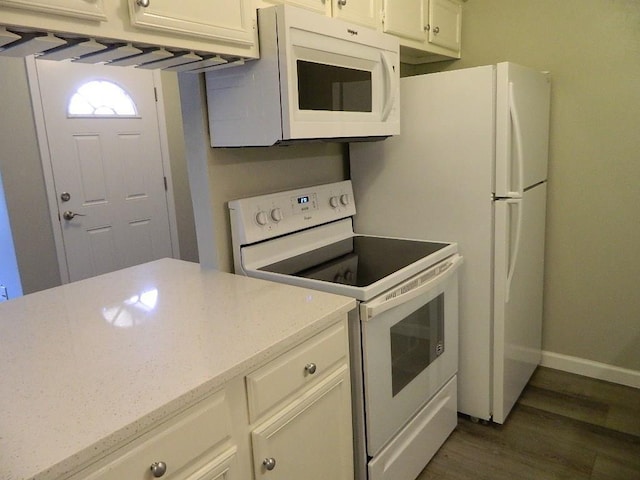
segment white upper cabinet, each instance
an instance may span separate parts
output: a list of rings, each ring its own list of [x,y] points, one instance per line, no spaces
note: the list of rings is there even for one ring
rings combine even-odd
[[[383,31],[396,36],[400,39],[402,61],[409,63],[423,63],[453,58],[460,58],[461,40],[461,27],[462,7],[458,0],[384,0]]]
[[[379,23],[380,11],[378,0],[331,0],[333,16],[350,22],[368,26],[376,29]]]
[[[104,7],[104,0],[38,0],[34,1],[28,0],[0,0],[0,7],[4,6],[27,10],[61,15],[84,19],[103,21],[107,19],[106,13]]]
[[[241,44],[251,45],[253,41],[253,0],[209,0],[205,1],[191,0],[186,0],[179,2],[172,0],[128,0],[131,22],[132,26],[208,39],[228,41]]]
[[[426,38],[426,33],[423,11],[423,0],[384,0],[384,7],[383,30],[385,32],[399,37],[405,39],[415,40],[419,42],[424,42]]]
[[[377,29],[380,23],[380,0],[264,0],[270,4],[279,3],[284,3],[309,9],[321,14],[341,19],[353,23]],[[268,6],[262,5],[258,4],[258,6]]]
[[[429,0],[427,24],[428,37],[427,41],[432,45],[440,47],[457,53],[458,58],[460,56],[461,38],[461,27],[462,7],[456,0]]]
[[[105,52],[125,43],[138,49],[140,55],[147,54],[156,47],[164,47],[159,58],[166,60],[160,68],[176,68],[186,62],[193,63],[193,68],[179,68],[195,70],[214,67],[230,60],[259,58],[255,0],[158,0],[0,0],[0,31],[8,32],[0,44],[0,55],[16,56],[40,53],[55,48],[57,57],[65,56],[63,50],[78,43],[90,40]],[[70,58],[74,58],[78,48],[69,48]],[[13,39],[12,35],[18,35],[18,40]],[[133,64],[138,65],[137,60],[132,59]]]
[[[256,0],[258,8],[278,3],[285,3],[306,8],[321,14],[372,28],[398,37],[400,43],[401,61],[414,64],[431,62],[456,58],[460,58],[461,44],[461,25],[462,9],[461,0]]]

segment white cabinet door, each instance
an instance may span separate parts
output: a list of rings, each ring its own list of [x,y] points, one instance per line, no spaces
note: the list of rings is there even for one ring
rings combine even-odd
[[[377,0],[331,0],[333,16],[349,22],[355,23],[373,28],[377,28],[379,24],[379,9]]]
[[[214,39],[218,41],[226,41],[236,44],[253,45],[253,28],[252,21],[254,17],[252,10],[253,5],[251,0],[209,0],[205,2],[196,0],[186,0],[178,3],[172,0],[128,0],[132,26],[175,33],[202,38]]]
[[[0,0],[0,6],[12,7],[22,9],[38,12],[50,13],[78,18],[102,21],[107,19],[104,9],[103,0],[38,0],[34,1],[28,0]]]
[[[221,479],[236,480],[238,450],[232,439],[229,402],[226,390],[221,390],[165,422],[161,422],[158,426],[70,478],[72,480],[147,480],[167,474],[172,480],[216,480]]]
[[[270,3],[284,3],[305,8],[330,17],[339,18],[345,21],[377,29],[380,23],[380,0],[264,0]]]
[[[422,63],[460,57],[460,41],[462,8],[458,0],[384,0],[383,9],[383,32],[397,36],[400,40],[402,61],[409,63]]]
[[[332,6],[331,1],[325,0],[286,0],[285,3],[293,5],[298,6],[312,10],[327,16],[332,16]]]
[[[426,24],[423,19],[424,18],[423,7],[423,0],[385,0],[384,5],[384,32],[403,38],[424,42],[426,38]]]
[[[343,365],[318,385],[301,395],[280,412],[273,416],[252,432],[252,439],[254,459],[255,480],[274,478],[281,480],[354,480],[349,370],[347,365]]]
[[[459,52],[461,40],[461,22],[462,8],[460,4],[455,1],[449,0],[429,0],[429,16],[428,41],[429,43],[452,51]]]

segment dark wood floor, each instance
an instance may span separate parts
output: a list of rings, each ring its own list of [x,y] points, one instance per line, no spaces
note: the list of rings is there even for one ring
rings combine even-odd
[[[474,423],[463,417],[459,417],[456,429],[420,475],[417,480],[527,480],[640,480],[640,390],[540,367],[535,373],[504,425]]]

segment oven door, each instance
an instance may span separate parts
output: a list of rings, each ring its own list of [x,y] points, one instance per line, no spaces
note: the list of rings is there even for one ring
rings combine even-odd
[[[458,362],[458,294],[457,269],[462,261],[462,257],[454,255],[382,295],[360,305],[362,328],[362,340],[367,440],[367,455],[373,458],[382,448],[456,373]]]

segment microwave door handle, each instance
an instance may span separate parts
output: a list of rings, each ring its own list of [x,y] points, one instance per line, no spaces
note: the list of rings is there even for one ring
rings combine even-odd
[[[385,75],[385,81],[386,85],[385,94],[385,103],[381,114],[382,121],[386,121],[390,114],[393,106],[395,103],[395,97],[397,90],[396,80],[397,76],[394,71],[394,67],[388,57],[388,53],[382,50],[381,55],[382,65]]]
[[[463,257],[456,254],[443,264],[446,268],[434,277],[420,286],[405,293],[396,296],[390,299],[385,299],[384,293],[378,300],[374,300],[370,302],[361,304],[361,318],[365,321],[369,321],[375,317],[401,304],[409,301],[427,292],[437,283],[447,279],[458,267],[463,262]]]

